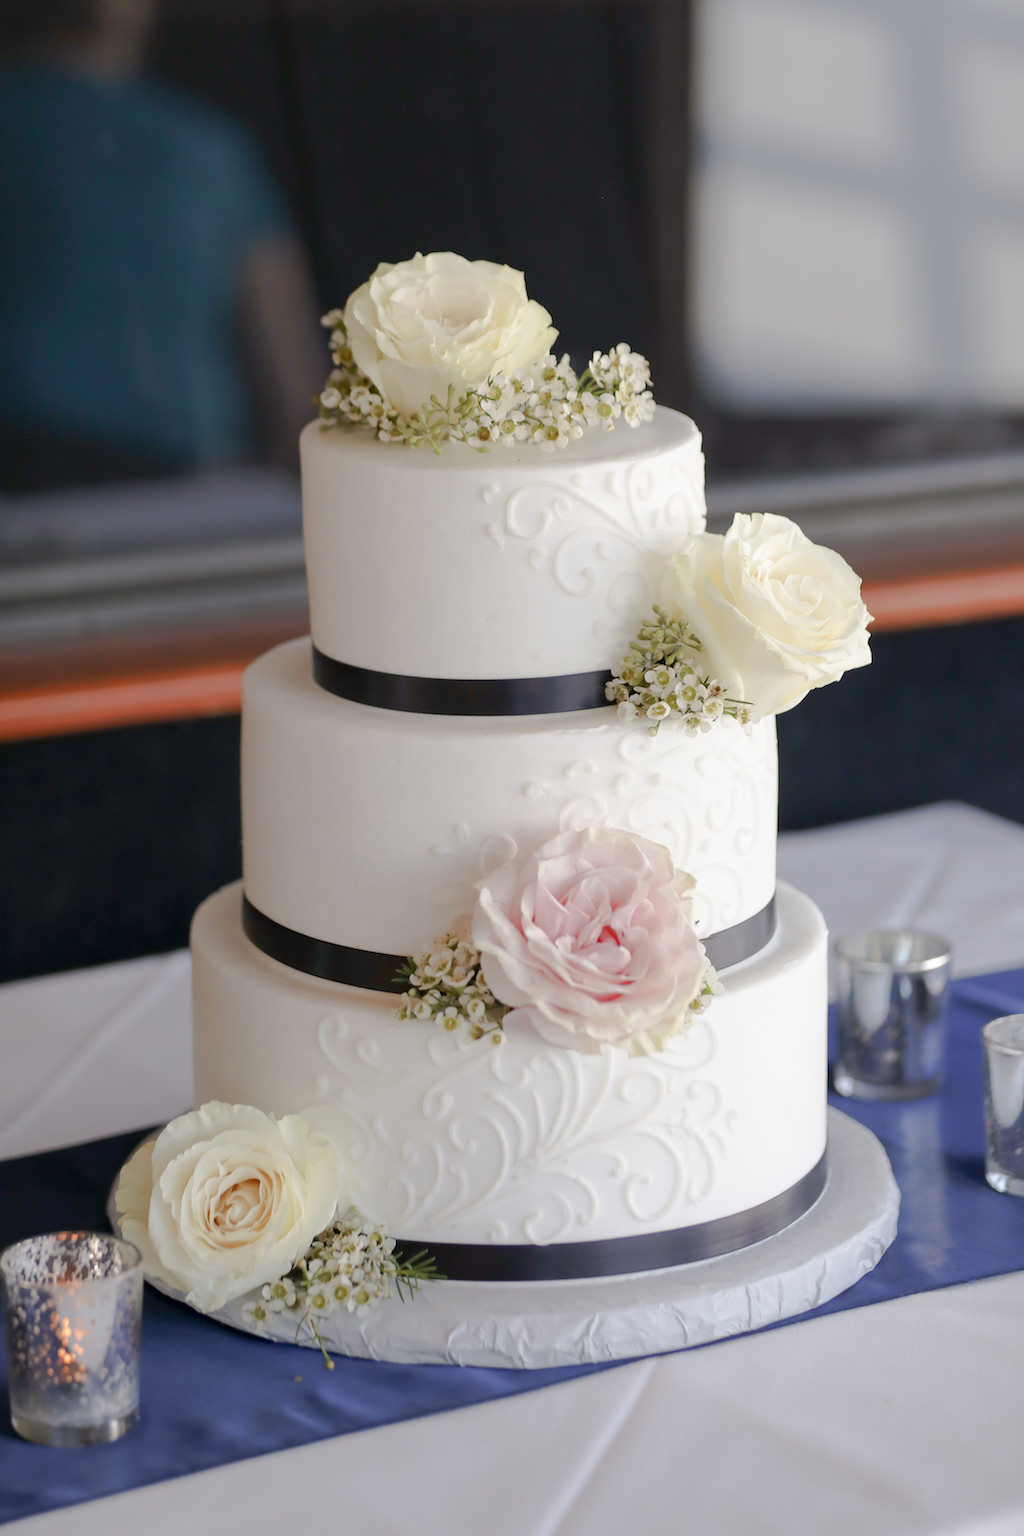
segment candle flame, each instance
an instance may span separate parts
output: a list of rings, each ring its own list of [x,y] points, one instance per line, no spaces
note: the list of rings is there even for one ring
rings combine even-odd
[[[80,1385],[85,1381],[87,1373],[82,1360],[84,1336],[84,1331],[74,1329],[69,1318],[55,1315],[51,1324],[57,1340],[57,1360],[60,1379],[64,1385]]]

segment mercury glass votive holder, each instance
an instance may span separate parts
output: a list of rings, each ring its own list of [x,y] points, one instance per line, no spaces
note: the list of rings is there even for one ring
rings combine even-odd
[[[952,945],[939,935],[912,929],[866,931],[843,936],[834,945],[837,998],[837,1056],[833,1076],[834,1089],[843,1096],[869,1100],[910,1100],[931,1094],[940,1086],[944,1067],[948,992],[952,966]]]
[[[139,1372],[143,1274],[140,1255],[134,1245],[109,1235],[87,1232],[60,1232],[26,1239],[0,1252],[0,1298],[3,1304],[12,1426],[20,1437],[43,1445],[78,1446],[117,1440],[138,1418]]]
[[[996,1018],[982,1028],[984,1063],[986,1142],[986,1181],[997,1191],[1018,1196],[1024,1195],[1024,1013]]]

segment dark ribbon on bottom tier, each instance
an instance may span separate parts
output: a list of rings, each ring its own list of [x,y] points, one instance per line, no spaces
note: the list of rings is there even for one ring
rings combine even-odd
[[[271,958],[295,970],[336,983],[379,992],[402,993],[407,990],[407,981],[398,974],[408,957],[360,949],[305,935],[272,919],[242,896],[242,923],[245,934],[254,945]],[[751,957],[764,948],[774,934],[776,923],[775,896],[765,906],[743,922],[711,935],[703,941],[708,959],[719,972]]]
[[[774,894],[765,906],[739,923],[710,935],[702,940],[708,961],[718,972],[752,957],[765,947],[774,935],[777,923],[776,898]]]
[[[394,1258],[407,1259],[424,1251],[435,1260],[439,1274],[448,1280],[480,1282],[519,1282],[593,1279],[662,1269],[718,1257],[750,1246],[780,1232],[810,1210],[824,1190],[827,1180],[827,1153],[800,1181],[766,1202],[736,1214],[684,1228],[617,1239],[541,1245],[502,1245],[397,1241]]]

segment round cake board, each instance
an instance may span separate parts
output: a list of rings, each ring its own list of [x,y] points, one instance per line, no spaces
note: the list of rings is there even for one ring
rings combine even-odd
[[[810,1210],[780,1233],[734,1253],[673,1268],[588,1280],[512,1283],[435,1281],[421,1285],[411,1301],[392,1297],[360,1316],[339,1309],[316,1321],[321,1341],[331,1353],[403,1363],[440,1363],[535,1369],[619,1360],[684,1349],[753,1330],[813,1309],[845,1290],[873,1268],[895,1237],[900,1195],[885,1152],[873,1133],[837,1110],[828,1109],[828,1174],[825,1190]],[[234,1328],[280,1342],[319,1347],[313,1335],[290,1314],[274,1314],[258,1329],[245,1318],[243,1308],[258,1292],[229,1303],[209,1316]],[[185,1299],[172,1288],[150,1279],[156,1289],[177,1300]],[[112,1192],[108,1209],[114,1229],[118,1227]]]

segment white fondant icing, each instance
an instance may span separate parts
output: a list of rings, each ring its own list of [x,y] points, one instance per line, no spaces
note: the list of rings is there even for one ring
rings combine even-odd
[[[595,1057],[548,1045],[527,1031],[510,1032],[499,1045],[446,1034],[434,1024],[396,1021],[394,998],[336,986],[296,973],[266,958],[245,939],[240,928],[240,886],[220,891],[199,908],[194,925],[196,1099],[227,1098],[278,1113],[302,1111],[336,1144],[344,1172],[346,1198],[402,1236],[421,1240],[520,1243],[601,1239],[681,1227],[746,1210],[790,1187],[816,1163],[825,1146],[826,932],[820,914],[806,896],[780,886],[778,933],[762,954],[723,974],[724,993],[694,1025],[654,1057],[633,1058],[607,1047]]]
[[[605,825],[631,831],[667,846],[676,865],[696,877],[695,918],[702,934],[728,927],[764,907],[774,892],[778,770],[773,720],[763,721],[747,735],[732,719],[719,720],[708,733],[689,738],[678,721],[669,719],[652,738],[642,724],[622,724],[612,708],[558,715],[490,718],[423,716],[373,709],[331,696],[311,680],[309,642],[295,640],[268,652],[248,669],[243,684],[243,853],[246,894],[264,914],[303,934],[355,947],[402,955],[422,951],[472,907],[474,882],[521,847],[536,847],[560,830]]]
[[[658,407],[654,420],[632,429],[592,430],[554,455],[529,444],[483,453],[452,443],[440,455],[374,440],[368,433],[307,426],[301,437],[304,527],[313,639],[321,650],[343,662],[379,671],[442,678],[497,678],[559,675],[615,668],[653,603],[666,597],[666,557],[684,548],[704,524],[703,461],[698,430],[686,416]]]
[[[396,1017],[396,998],[321,982],[269,960],[242,935],[238,884],[204,902],[194,921],[196,1098],[240,1101],[277,1113],[302,1111],[335,1142],[345,1174],[339,1196],[414,1241],[546,1244],[640,1236],[740,1214],[792,1187],[820,1160],[825,1140],[826,933],[819,912],[798,891],[779,889],[779,931],[762,953],[723,974],[724,994],[662,1053],[639,1059],[608,1047],[595,1056],[547,1044],[522,1025],[497,1045]],[[312,682],[310,641],[295,641],[266,654],[247,671],[243,689],[243,825],[245,894],[266,916],[309,937],[391,954],[421,953],[471,909],[478,878],[563,829],[618,826],[663,844],[696,881],[695,914],[700,932],[714,934],[758,912],[774,894],[778,767],[772,719],[745,733],[730,719],[693,738],[671,717],[654,737],[607,709],[529,717],[439,717],[388,711],[337,698]],[[329,657],[375,671],[439,678],[518,678],[614,670],[655,602],[671,602],[669,561],[705,524],[700,436],[688,419],[664,408],[636,431],[592,432],[552,457],[527,447],[481,455],[455,444],[438,456],[311,425],[302,435],[304,517],[313,640]]]

